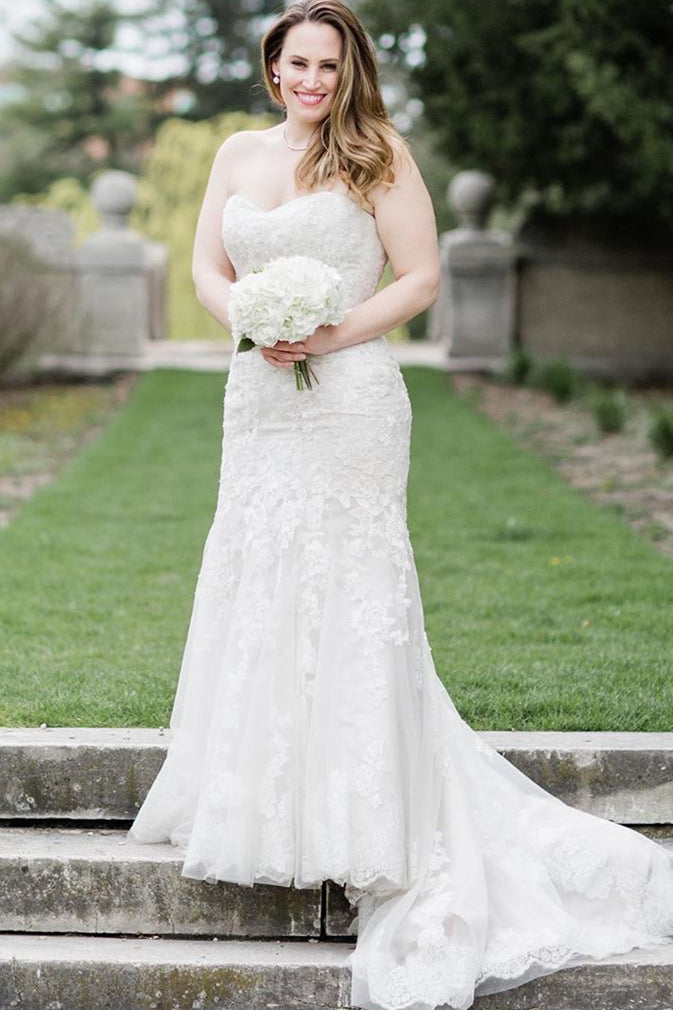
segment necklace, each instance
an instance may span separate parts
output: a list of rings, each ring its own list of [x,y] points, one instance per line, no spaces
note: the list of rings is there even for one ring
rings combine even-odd
[[[296,148],[298,147],[292,147],[288,142],[285,135],[285,127],[283,126],[281,133],[283,141],[290,150],[297,151],[304,151],[308,148],[308,144],[304,147]]]

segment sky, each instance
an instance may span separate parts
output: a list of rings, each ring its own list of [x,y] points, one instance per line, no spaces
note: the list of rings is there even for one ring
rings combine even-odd
[[[0,61],[4,62],[12,54],[12,48],[9,31],[16,27],[20,27],[29,18],[34,15],[39,14],[40,8],[39,0],[23,0],[18,6],[15,0],[0,0]]]

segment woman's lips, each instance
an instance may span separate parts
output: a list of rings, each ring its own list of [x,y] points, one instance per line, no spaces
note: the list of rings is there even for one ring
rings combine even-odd
[[[308,106],[315,106],[320,104],[325,95],[324,93],[317,94],[305,93],[295,91],[294,93],[302,104]]]

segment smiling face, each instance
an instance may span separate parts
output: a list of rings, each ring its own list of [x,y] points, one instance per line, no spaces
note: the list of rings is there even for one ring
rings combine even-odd
[[[332,25],[307,21],[292,26],[286,33],[279,59],[272,61],[272,71],[280,77],[280,90],[288,115],[307,123],[318,123],[328,115],[334,98],[342,53],[342,41],[340,33]]]

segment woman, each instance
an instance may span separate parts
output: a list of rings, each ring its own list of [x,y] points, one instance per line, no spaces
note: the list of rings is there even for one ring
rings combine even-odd
[[[216,513],[206,542],[171,721],[168,756],[129,832],[138,842],[170,841],[184,852],[183,877],[310,887],[328,878],[343,884],[356,910],[357,945],[351,954],[353,1005],[365,1008],[468,1008],[477,994],[501,991],[559,968],[662,942],[673,933],[673,863],[656,843],[627,828],[567,806],[520,773],[462,720],[436,674],[424,629],[421,599],[405,514],[411,411],[403,378],[383,335],[433,303],[440,284],[436,227],[430,198],[407,147],[388,120],[379,91],[373,48],[356,16],[339,0],[300,0],[278,17],[261,42],[266,88],[287,114],[279,127],[230,136],[217,152],[198,222],[193,269],[198,299],[227,330],[230,283],[284,254],[309,255],[339,269],[351,308],[341,324],[320,327],[298,345],[285,342],[233,356],[226,387],[221,472]],[[297,392],[291,368],[308,354],[320,384]],[[375,294],[387,258],[396,281]]]

